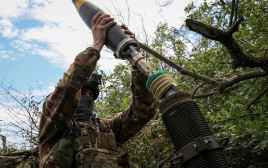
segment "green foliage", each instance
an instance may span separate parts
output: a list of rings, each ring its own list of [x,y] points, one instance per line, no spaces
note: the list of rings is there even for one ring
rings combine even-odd
[[[160,116],[159,117],[159,118],[155,120],[150,121],[144,129],[142,129],[140,133],[139,133],[126,144],[124,146],[127,148],[130,155],[131,161],[133,161],[135,167],[149,167],[153,168],[158,167],[158,166],[172,151],[174,147],[165,129]]]
[[[236,89],[228,93],[213,94],[207,97],[196,99],[203,114],[215,136],[220,138],[225,137],[229,137],[230,141],[225,151],[228,160],[233,167],[263,167],[267,166],[268,138],[268,93],[265,94],[248,109],[247,108],[251,101],[263,91],[267,86],[267,77],[263,77],[242,81]],[[254,70],[249,68],[239,68],[234,71],[231,66],[232,60],[229,53],[220,43],[204,38],[201,36],[185,30],[185,26],[179,28],[169,27],[168,24],[160,24],[157,28],[155,34],[156,38],[151,45],[153,49],[183,67],[206,76],[217,79],[228,79],[236,75]],[[245,53],[260,56],[267,56],[268,45],[267,40],[268,15],[267,8],[267,2],[263,1],[239,0],[238,17],[243,17],[245,21],[239,26],[239,31],[233,35]],[[145,128],[131,141],[126,145],[130,152],[136,167],[156,167],[159,163],[167,158],[172,149],[169,138],[161,139],[167,136],[162,123],[157,120],[152,122]],[[231,11],[231,2],[227,5],[223,5],[218,1],[210,3],[204,2],[200,7],[191,2],[184,10],[189,14],[188,18],[222,29],[227,29],[229,25],[229,19]],[[155,70],[165,69],[170,73],[178,83],[178,89],[191,92],[203,82],[181,74],[150,55],[146,59]],[[204,85],[195,93],[198,95],[218,91],[218,89],[209,85]],[[164,142],[165,147],[158,149],[159,140]],[[185,41],[191,41],[191,47],[187,50]],[[157,136],[153,133],[157,131]],[[167,160],[165,165],[169,165]]]
[[[245,53],[257,55],[262,56],[267,56],[268,44],[266,41],[268,37],[268,22],[267,1],[263,0],[240,0],[238,9],[237,16],[244,19],[243,23],[239,26],[239,31],[234,34],[234,37],[237,38]],[[205,1],[201,6],[197,7],[192,3],[187,6],[185,10],[189,14],[187,18],[199,21],[205,24],[211,25],[221,29],[227,29],[229,25],[229,19],[231,11],[232,2],[227,5],[222,5],[220,1],[216,1],[208,5]]]
[[[185,45],[180,38],[180,33],[178,29],[173,27],[174,28],[168,28],[168,24],[160,24],[157,28],[156,32],[155,33],[156,37],[153,41],[152,46],[155,50],[156,51],[161,54],[164,55],[175,63],[181,65],[182,65],[185,59],[186,53],[185,55],[185,50],[186,46]],[[168,66],[163,63],[158,59],[157,59],[152,56],[151,55],[147,61],[151,63],[149,64],[156,70],[160,70],[164,69],[168,71],[172,72],[172,69]]]
[[[102,82],[105,82],[101,85],[100,90],[101,94],[96,104],[96,113],[103,117],[108,116],[112,116],[116,114],[125,110],[130,103],[131,99],[131,93],[130,89],[131,79],[130,69],[131,69],[128,64],[128,66],[122,64],[117,66],[112,74],[108,74],[108,75],[103,72],[101,72],[102,76]]]
[[[228,158],[234,167],[257,167],[266,161],[262,158],[267,154],[268,125],[267,118],[268,107],[267,94],[266,94],[248,110],[246,109],[249,103],[267,87],[267,77],[245,81],[235,90],[227,94],[221,94],[213,95],[209,97],[197,100],[204,115],[215,134],[219,137],[229,137],[231,140],[228,150]],[[268,23],[267,2],[263,1],[251,1],[246,0],[239,1],[238,16],[244,18],[243,23],[239,26],[239,31],[234,34],[234,38],[238,41],[240,46],[246,54],[251,54],[261,56],[267,56],[267,31]],[[232,71],[230,65],[231,59],[227,51],[220,44],[216,43],[211,44],[211,40],[201,38],[197,46],[193,48],[191,54],[194,60],[199,63],[195,67],[195,71],[199,73],[207,76],[216,78],[227,79],[242,72],[250,71],[253,69],[243,68]],[[185,10],[190,14],[188,17],[194,20],[200,21],[206,24],[214,26],[218,28],[227,29],[230,13],[231,3],[226,6],[220,5],[222,4],[218,1],[209,5],[205,3],[199,7],[190,4]],[[215,90],[215,88],[209,86],[205,86],[198,90],[199,94],[207,93]]]
[[[2,148],[0,150],[0,154],[5,154],[13,152],[17,152],[19,150],[11,146],[6,146],[8,147]]]
[[[15,166],[15,168],[31,168],[31,164],[37,161],[36,157],[35,156],[31,156],[29,157],[24,161],[19,164],[20,165]]]

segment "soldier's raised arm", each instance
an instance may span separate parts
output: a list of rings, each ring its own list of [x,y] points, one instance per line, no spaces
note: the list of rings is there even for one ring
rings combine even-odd
[[[147,80],[144,74],[137,69],[133,69],[131,73],[132,73],[131,85],[132,97],[132,101],[130,105],[124,112],[120,113],[115,117],[111,119],[107,119],[114,132],[118,143],[122,144],[126,141],[132,137],[139,131],[143,128],[142,127],[148,123],[148,121],[154,117],[156,113],[156,101],[151,93],[146,87],[146,80]]]
[[[80,89],[92,73],[100,56],[100,52],[105,42],[107,29],[112,25],[116,24],[113,18],[108,15],[99,13],[94,18],[92,22],[93,28],[93,38],[94,42],[92,47],[88,47],[85,51],[83,51],[76,56],[74,62],[70,66],[68,70],[64,74],[62,79],[60,79],[53,93],[50,94],[46,99],[44,103],[39,126],[39,154],[41,159],[48,154],[54,144],[60,139],[68,134],[72,126],[72,122],[71,120],[77,108],[81,93]]]

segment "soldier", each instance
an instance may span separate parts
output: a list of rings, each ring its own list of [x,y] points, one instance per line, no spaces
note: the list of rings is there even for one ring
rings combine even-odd
[[[112,167],[132,167],[125,151],[120,146],[136,134],[156,113],[155,106],[155,100],[152,94],[147,90],[145,85],[146,81],[146,77],[137,69],[132,70],[131,89],[133,94],[131,104],[125,111],[120,113],[113,118],[105,120],[98,120],[93,112],[94,102],[97,98],[99,94],[98,84],[99,84],[98,75],[92,73],[100,56],[100,52],[105,42],[107,29],[117,23],[109,15],[99,13],[92,19],[93,46],[88,48],[84,51],[77,55],[74,61],[55,88],[54,92],[49,95],[43,105],[42,115],[40,120],[39,133],[39,144],[40,166],[42,168],[60,167],[65,168],[73,167],[82,168],[87,168],[92,167],[96,168],[103,167],[107,168]],[[123,26],[125,33],[133,37],[133,33]]]

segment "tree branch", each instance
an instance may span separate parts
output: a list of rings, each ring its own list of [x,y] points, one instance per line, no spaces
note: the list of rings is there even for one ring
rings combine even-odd
[[[250,79],[257,77],[263,77],[268,75],[268,72],[267,72],[263,70],[258,70],[237,75],[227,80],[221,79],[216,79],[205,76],[189,70],[182,67],[178,65],[161,55],[147,46],[141,43],[139,43],[140,47],[142,48],[162,61],[174,68],[180,73],[194,78],[208,83],[218,88],[220,92],[223,92],[223,90],[235,84],[245,80]]]
[[[13,95],[8,89],[4,88],[1,86],[6,92],[6,93],[12,97],[15,101],[21,105],[21,107],[23,107],[28,114],[29,118],[30,118],[31,122],[34,122],[33,116],[32,116],[30,111],[29,110],[29,106],[26,106]],[[24,95],[24,97],[28,99],[27,96]],[[38,129],[37,125],[35,125],[37,129]],[[16,91],[19,93],[21,92]]]
[[[6,154],[1,154],[0,157],[0,163],[1,167],[16,167],[14,166],[24,161],[30,156],[34,155],[38,155],[38,148],[34,148],[36,149],[19,152],[15,152]]]
[[[207,76],[202,75],[197,73],[193,71],[188,70],[178,65],[166,58],[161,55],[155,51],[151,49],[147,46],[141,43],[138,44],[142,47],[140,48],[142,48],[153,55],[157,58],[158,58],[167,64],[174,68],[182,74],[192,77],[196,79],[198,79],[209,83],[215,86],[219,85],[218,84],[218,81],[216,79],[207,77]]]
[[[237,42],[233,39],[232,34],[237,31],[238,31],[239,24],[243,21],[243,19],[239,19],[230,27],[226,30],[221,30],[217,28],[204,24],[200,22],[189,19],[186,19],[186,24],[189,28],[190,30],[200,34],[203,36],[212,40],[218,41],[224,45],[227,49],[231,56],[233,61],[232,64],[233,69],[235,69],[241,66],[242,67],[251,67],[249,68],[257,67],[261,67],[263,70],[268,71],[268,57],[266,56],[263,57],[259,56],[255,56],[247,54],[245,54],[239,46]]]
[[[175,151],[173,148],[172,150],[165,159],[160,162],[157,166],[157,168],[162,168],[165,162],[167,162],[172,156],[175,152]]]
[[[195,93],[196,93],[198,89],[202,87],[206,82],[204,82],[202,83],[195,88],[192,93],[191,96],[193,98]]]
[[[260,70],[255,70],[257,71],[248,72],[234,76],[230,78],[229,79],[219,83],[219,90],[222,91],[226,88],[231,86],[241,81],[258,77],[263,77],[268,75],[268,73],[266,71]]]
[[[220,0],[221,4],[224,5],[228,5],[228,3],[223,0]]]
[[[193,99],[200,98],[208,97],[213,95],[221,93],[218,91],[213,91],[215,92],[204,93],[206,94],[197,95],[192,97]],[[233,90],[235,90],[241,86],[243,84],[241,83],[238,84],[233,86],[226,89],[221,92],[222,93],[228,93]]]
[[[235,118],[228,118],[224,120],[214,121],[210,123],[214,125],[215,124],[221,123],[225,123],[232,120],[238,120]],[[249,115],[244,114],[246,115],[242,115],[238,117],[241,119],[248,116]],[[260,115],[261,114],[253,113],[255,114],[250,114],[256,116]]]
[[[239,0],[236,0],[235,7],[235,16],[234,21],[237,21],[238,8],[239,4]]]
[[[256,97],[248,104],[247,108],[248,110],[251,106],[253,104],[258,100],[268,91],[268,87],[265,89]]]
[[[249,87],[244,91],[243,96],[245,96],[245,95],[256,82],[258,78],[255,78]]]
[[[231,20],[233,20],[233,16],[235,8],[235,0],[232,0],[232,5],[230,17],[229,23],[229,27],[231,27],[233,21]]]

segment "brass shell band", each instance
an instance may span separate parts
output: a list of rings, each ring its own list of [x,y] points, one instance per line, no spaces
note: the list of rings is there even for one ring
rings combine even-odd
[[[159,76],[156,79],[155,78],[151,84],[149,89],[157,100],[160,100],[162,97],[171,86],[172,88],[172,85],[177,85],[176,81],[168,74],[163,74]]]
[[[86,0],[77,0],[76,4],[75,5],[75,6],[78,12],[80,9],[80,8],[85,1],[86,3]]]

